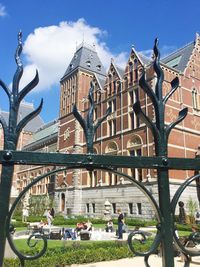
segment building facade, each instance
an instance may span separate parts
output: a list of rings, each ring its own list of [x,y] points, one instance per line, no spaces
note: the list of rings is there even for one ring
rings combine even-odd
[[[89,106],[88,95],[91,80],[94,85],[94,99],[95,103],[94,120],[103,117],[109,107],[111,107],[111,113],[98,129],[94,142],[94,153],[110,155],[149,156],[155,156],[154,141],[151,132],[142,121],[138,119],[133,111],[133,104],[140,99],[142,109],[147,116],[154,120],[154,109],[149,98],[139,86],[139,80],[144,69],[148,83],[154,91],[157,78],[152,65],[153,60],[146,57],[132,48],[125,68],[121,70],[112,59],[107,73],[105,70],[94,47],[83,43],[77,49],[60,82],[60,112],[58,121],[49,124],[39,129],[23,149],[34,151],[56,151],[69,154],[86,153],[86,146],[83,131],[73,114],[73,105],[76,104],[78,110],[83,117],[87,116]],[[149,201],[142,192],[138,189],[128,180],[115,174],[98,170],[89,171],[82,169],[74,169],[57,173],[51,181],[47,178],[32,189],[31,194],[40,195],[48,193],[48,184],[51,184],[54,194],[56,211],[65,214],[96,216],[103,216],[105,212],[105,205],[110,204],[111,215],[116,216],[116,211],[119,207],[129,216],[140,218],[153,218],[155,214],[150,205]],[[184,107],[188,107],[188,115],[170,134],[168,146],[168,157],[179,157],[194,158],[199,145],[200,121],[200,38],[197,34],[195,40],[161,60],[161,66],[164,72],[163,95],[169,93],[173,84],[173,80],[178,77],[180,82],[179,87],[167,102],[165,112],[165,122],[167,126],[174,121]],[[155,198],[158,199],[157,180],[157,171],[142,169],[121,169],[116,170],[129,175],[145,185]],[[29,166],[17,172],[17,189],[22,190],[30,180],[53,169],[53,167]],[[169,172],[171,192],[172,197],[178,187],[184,180],[193,175],[193,171],[184,171],[173,170]],[[191,184],[184,193],[180,200],[187,202],[189,197],[198,202],[195,184]]]
[[[125,69],[118,68],[112,59],[109,69],[106,74],[96,52],[95,48],[82,44],[75,53],[61,81],[60,107],[58,149],[60,153],[86,153],[85,141],[82,129],[72,114],[72,110],[74,103],[83,117],[87,116],[89,102],[87,97],[91,81],[95,84],[94,96],[95,104],[94,121],[104,115],[109,106],[113,110],[97,131],[94,143],[94,153],[101,154],[140,156],[151,156],[155,155],[154,141],[150,130],[138,119],[133,111],[133,105],[139,98],[143,110],[148,117],[154,120],[154,111],[151,101],[139,86],[139,80],[144,68],[148,84],[154,89],[156,81],[156,75],[153,69],[152,60],[145,57],[132,48]],[[200,104],[199,100],[200,80],[200,39],[197,34],[195,41],[188,44],[161,60],[161,66],[164,72],[163,95],[167,94],[173,85],[173,80],[178,76],[180,83],[179,87],[166,103],[165,118],[166,125],[172,123],[178,116],[181,108],[188,107],[188,114],[185,120],[175,127],[169,138],[168,153],[169,157],[181,157],[194,158],[199,145],[200,121]],[[64,173],[60,173],[57,178],[56,198],[57,210],[69,214],[87,214],[91,216],[100,216],[104,213],[105,201],[110,201],[111,209],[115,215],[117,207],[122,207],[125,213],[142,218],[154,216],[144,195],[127,180],[114,174],[96,170],[91,172],[86,170],[69,170]],[[157,199],[157,170],[127,169],[117,169],[120,171],[133,177],[146,185]],[[185,171],[171,170],[169,174],[172,195],[180,184],[187,178],[193,175],[193,171]],[[197,200],[195,186],[191,185],[183,195],[183,200],[187,201],[189,196]]]
[[[58,126],[58,122],[59,121],[55,120],[46,124],[45,124],[38,129],[37,130],[23,148],[24,152],[25,151],[49,152],[49,153],[58,151],[57,150]],[[16,187],[19,192],[21,191],[34,179],[53,170],[56,167],[52,166],[33,166],[21,165],[16,174]],[[55,185],[55,175],[49,175],[32,187],[29,191],[29,195],[36,196],[40,195],[41,196],[50,195],[54,195]]]

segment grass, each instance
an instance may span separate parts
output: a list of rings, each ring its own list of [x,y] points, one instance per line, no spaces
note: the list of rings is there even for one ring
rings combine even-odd
[[[14,242],[15,246],[21,251],[25,251],[29,250],[29,246],[27,244],[27,239],[15,239]],[[60,240],[48,240],[48,248],[53,248],[62,247],[64,245],[64,241]],[[37,241],[37,245],[35,247],[36,249],[40,249],[43,245],[43,241],[41,240],[36,240]],[[32,244],[35,242],[35,238],[32,242]],[[72,243],[72,241],[68,241],[68,243]]]

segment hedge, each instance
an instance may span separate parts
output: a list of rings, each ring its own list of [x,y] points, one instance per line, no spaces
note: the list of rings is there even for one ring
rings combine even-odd
[[[81,216],[73,217],[66,218],[60,215],[56,215],[53,221],[53,224],[58,226],[61,225],[75,225],[79,222],[83,221],[87,221],[88,219],[94,224],[105,224],[105,220],[101,218],[90,218]],[[138,226],[143,227],[157,224],[157,222],[153,220],[142,220],[131,218],[125,218],[126,224],[129,226]],[[15,224],[14,222],[15,227],[20,227],[25,225],[27,225],[22,223],[22,219],[21,216],[15,216],[12,218],[16,220]],[[41,216],[29,216],[27,220],[29,221],[27,222],[37,222],[42,221],[40,220],[45,218]],[[117,224],[117,218],[114,218],[113,221],[114,224]]]
[[[44,256],[39,259],[30,261],[26,261],[25,266],[28,267],[34,267],[38,266],[43,267],[63,267],[67,265],[76,264],[80,264],[105,261],[114,260],[131,257],[133,257],[133,255],[130,251],[128,247],[127,241],[88,241],[90,242],[78,241],[72,242],[68,241],[65,246],[60,247],[52,249],[48,249]],[[5,259],[3,267],[19,267],[19,259]],[[149,248],[151,240],[149,240],[146,244],[142,245],[135,244],[139,251],[145,251]],[[26,251],[23,252],[26,253]]]

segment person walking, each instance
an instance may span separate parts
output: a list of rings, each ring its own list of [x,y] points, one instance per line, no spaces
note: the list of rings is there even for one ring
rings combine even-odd
[[[51,210],[49,209],[46,214],[46,216],[49,228],[51,229],[51,225],[52,225],[53,218],[51,214]]]
[[[55,216],[55,211],[53,207],[52,207],[50,211],[50,215],[52,216],[53,219]]]
[[[123,229],[124,221],[124,217],[120,208],[119,210],[118,208],[117,213],[119,214],[118,217],[118,239],[122,239],[123,237]]]
[[[29,216],[29,212],[27,208],[25,206],[22,211],[22,222],[25,222],[23,223],[27,222],[27,217]]]

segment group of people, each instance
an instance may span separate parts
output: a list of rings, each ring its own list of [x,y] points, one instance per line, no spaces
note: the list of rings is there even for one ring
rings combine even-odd
[[[76,228],[74,229],[67,228],[62,230],[64,239],[70,238],[71,237],[72,239],[76,239],[76,237],[80,232],[82,230],[91,231],[92,229],[92,224],[89,220],[86,222],[81,222],[76,224]],[[118,229],[117,231],[118,235],[118,239],[122,239],[123,238],[124,224],[125,226],[124,220],[124,216],[120,208],[117,210],[118,216]],[[51,228],[53,220],[55,216],[55,213],[54,208],[52,208],[50,209],[45,211],[44,216],[46,216],[46,217],[47,222],[40,221],[40,225],[42,229],[45,224],[47,224],[49,228]],[[113,221],[111,220],[109,220],[106,225],[105,230],[107,232],[113,232],[114,228],[113,227]],[[25,217],[24,215],[25,211],[23,211],[23,216]],[[23,218],[24,220],[25,222],[25,218]]]
[[[81,231],[88,231],[88,232],[92,231],[92,224],[89,220],[86,222],[80,222],[76,224],[76,228],[75,229],[69,228],[63,228],[62,231],[62,235],[64,240],[68,239],[69,238],[73,240],[76,240],[77,236],[80,235]]]

